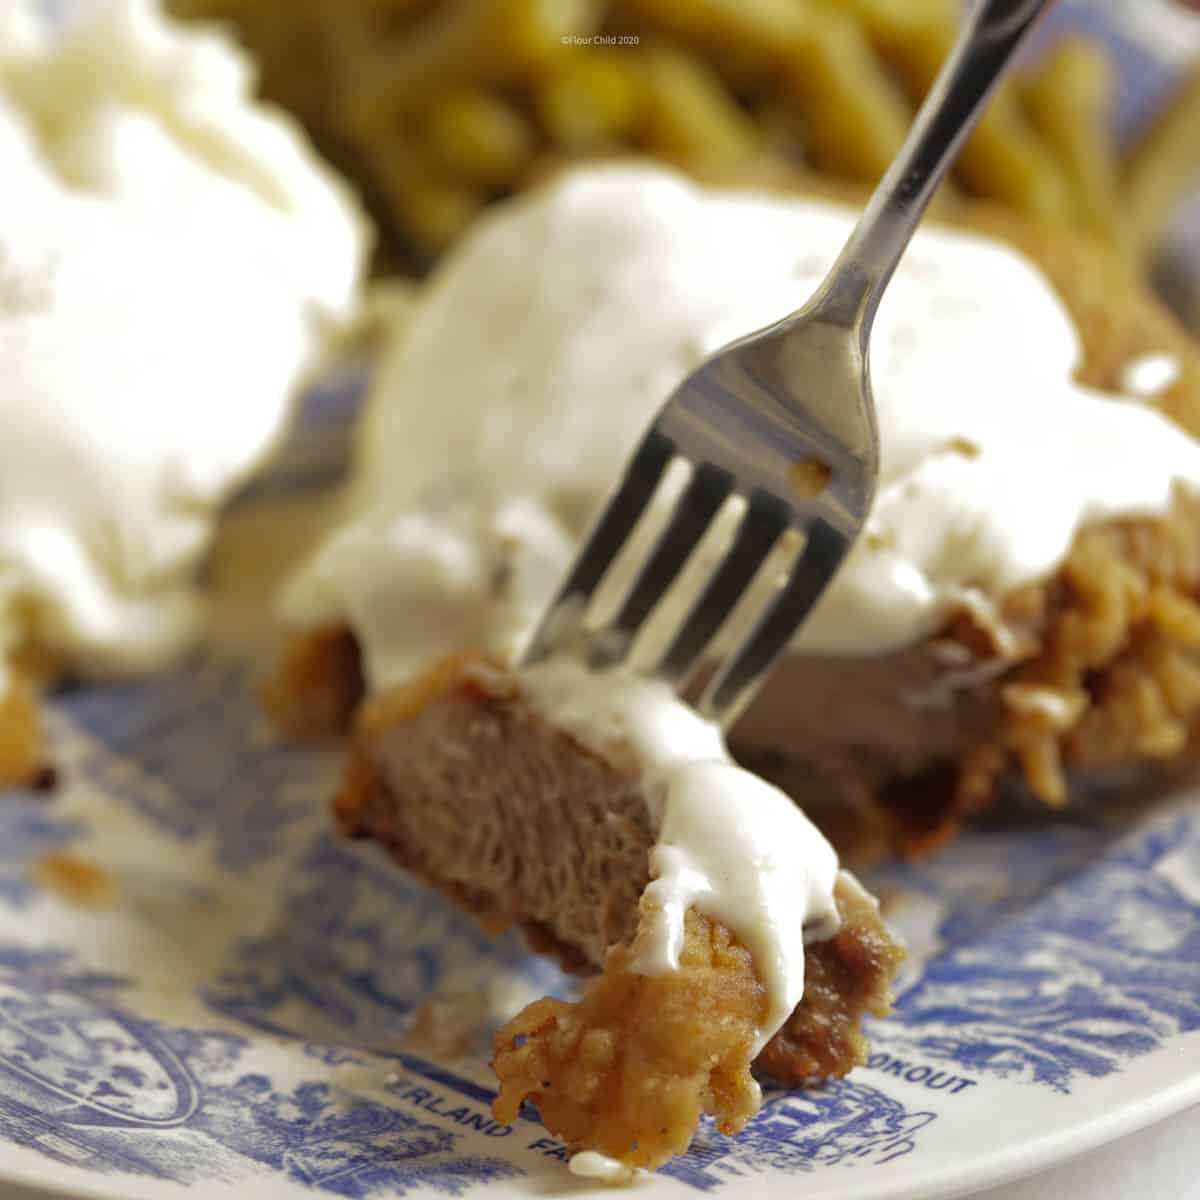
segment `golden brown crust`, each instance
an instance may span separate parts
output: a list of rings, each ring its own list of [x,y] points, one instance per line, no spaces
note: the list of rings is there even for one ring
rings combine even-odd
[[[721,1132],[736,1135],[758,1108],[762,1094],[750,1073],[755,1037],[766,1012],[767,997],[755,974],[749,953],[737,944],[727,928],[692,910],[685,917],[685,938],[678,969],[655,975],[637,974],[632,968],[638,941],[611,949],[602,974],[592,981],[577,1004],[547,998],[530,1005],[496,1033],[492,1066],[501,1085],[492,1109],[498,1121],[512,1122],[526,1099],[535,1102],[548,1130],[574,1147],[592,1148],[632,1166],[654,1168],[687,1149],[702,1114],[714,1117]]]
[[[468,649],[445,657],[411,680],[371,698],[360,709],[356,718],[356,734],[360,740],[369,740],[376,734],[385,732],[395,725],[416,718],[434,702],[455,689],[462,688],[492,700],[507,700],[516,694],[515,684],[508,675],[498,670],[472,670],[485,661],[477,651]]]
[[[31,682],[20,672],[13,672],[5,691],[0,696],[0,786],[25,786],[35,783],[46,769],[46,754],[37,691]]]
[[[1001,715],[997,727],[979,740],[962,762],[958,790],[964,806],[990,798],[1005,767],[1015,761],[1035,795],[1050,805],[1066,803],[1068,792],[1064,767],[1096,772],[1135,763],[1182,765],[1195,754],[1200,697],[1200,500],[1181,492],[1167,519],[1113,522],[1083,530],[1054,581],[1032,590],[1026,601],[1040,609],[1042,626],[1037,653],[993,684]]]
[[[808,945],[805,958],[805,986],[801,1003],[756,1059],[756,1067],[784,1084],[797,1084],[810,1080],[842,1076],[867,1060],[867,1043],[863,1028],[863,1015],[885,1017],[892,1007],[892,983],[906,953],[886,929],[874,899],[842,877],[834,890],[841,924],[835,937]]]
[[[595,1149],[632,1166],[655,1167],[687,1148],[702,1112],[714,1117],[722,1132],[735,1135],[758,1108],[759,1094],[750,1074],[753,1043],[766,1011],[766,998],[749,955],[722,924],[692,910],[686,914],[685,943],[678,970],[651,977],[632,971],[638,941],[611,950],[602,971],[576,1005],[549,998],[536,1001],[496,1033],[493,1063],[501,1087],[493,1109],[498,1120],[512,1121],[524,1100],[534,1101],[547,1128],[573,1146]],[[873,900],[843,879],[836,890],[842,926],[836,937],[808,947],[804,999],[752,1064],[787,1085],[841,1075],[866,1060],[863,1013],[885,1016],[891,1004],[890,984],[904,953],[885,930]]]
[[[317,740],[345,731],[364,693],[361,658],[356,638],[345,624],[332,624],[296,635],[289,640],[278,663],[260,691],[260,703],[278,729],[288,737],[301,741]]]
[[[908,753],[902,760],[881,733],[873,742],[860,721],[841,744],[798,756],[759,745],[740,746],[743,762],[797,799],[848,862],[870,861],[888,853],[925,854],[946,842],[967,815],[984,810],[1013,782],[1048,807],[1087,801],[1090,784],[1125,779],[1123,792],[1147,792],[1190,771],[1200,752],[1200,499],[1181,490],[1166,518],[1106,522],[1081,531],[1056,576],[1008,596],[1002,617],[1019,648],[1009,656],[995,648],[993,635],[965,616],[916,653],[958,647],[962,662],[945,670],[949,680],[958,672],[971,681],[939,702],[945,710],[901,712],[925,758]],[[798,688],[820,673],[813,665],[781,669],[780,687]],[[907,703],[896,689],[877,710]]]

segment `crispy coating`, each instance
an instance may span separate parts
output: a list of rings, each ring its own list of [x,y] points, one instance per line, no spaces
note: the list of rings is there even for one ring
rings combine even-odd
[[[844,876],[836,884],[835,895],[842,925],[833,938],[809,946],[806,953],[804,997],[782,1028],[774,1035],[755,1061],[755,1068],[786,1084],[799,1084],[809,1080],[843,1076],[866,1061],[868,1045],[863,1026],[864,1014],[884,1018],[891,1009],[893,980],[906,953],[887,931],[875,900]]]
[[[493,1110],[498,1121],[511,1122],[526,1099],[536,1103],[546,1128],[572,1146],[597,1150],[633,1167],[654,1168],[686,1150],[702,1114],[713,1116],[723,1134],[736,1135],[760,1106],[761,1092],[750,1071],[756,1035],[767,1010],[767,998],[748,954],[726,927],[692,910],[685,916],[685,939],[679,969],[654,976],[632,971],[639,940],[611,949],[602,974],[590,983],[582,999],[574,1004],[547,997],[529,1006],[496,1033],[492,1065],[501,1085]],[[647,904],[643,901],[641,930],[646,928]]]
[[[35,782],[44,768],[45,761],[42,730],[36,691],[21,673],[16,673],[0,696],[0,787],[26,785]]]
[[[536,1103],[546,1128],[573,1146],[597,1150],[631,1166],[654,1167],[687,1148],[702,1113],[714,1117],[721,1132],[735,1135],[760,1106],[760,1092],[750,1073],[754,1042],[766,1009],[766,998],[749,956],[724,925],[692,910],[685,915],[685,942],[678,971],[659,976],[638,975],[630,969],[638,941],[611,949],[602,973],[576,1005],[550,998],[532,1004],[496,1033],[492,1066],[502,1086],[493,1109],[498,1120],[512,1121],[525,1099]],[[861,1024],[865,1012],[884,1017],[891,1006],[891,982],[905,954],[884,927],[874,900],[843,876],[835,892],[843,927],[832,939],[811,945],[806,956],[804,997],[791,1016],[753,1062],[754,1068],[788,1085],[841,1076],[865,1061],[867,1045]]]
[[[999,716],[995,726],[963,755],[958,778],[956,808],[969,809],[990,801],[1005,770],[1015,764],[1034,795],[1052,807],[1069,800],[1068,768],[1098,772],[1139,763],[1152,770],[1173,762],[1179,768],[1196,757],[1200,716],[1200,501],[1181,492],[1171,513],[1163,519],[1113,522],[1083,530],[1055,579],[1012,600],[1036,613],[1041,630],[1037,652],[993,684]]]
[[[280,660],[260,691],[261,704],[278,729],[289,737],[299,741],[313,741],[336,734],[345,729],[364,692],[360,651],[355,637],[346,625],[337,624],[322,627],[294,636],[288,643]]]

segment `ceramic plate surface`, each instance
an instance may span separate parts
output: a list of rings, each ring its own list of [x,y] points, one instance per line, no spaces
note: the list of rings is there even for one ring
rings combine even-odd
[[[152,684],[79,692],[54,710],[54,743],[64,782],[52,800],[19,792],[0,803],[0,1176],[105,1197],[167,1196],[170,1182],[203,1197],[336,1195],[531,1196],[580,1188],[565,1174],[565,1150],[531,1117],[508,1127],[492,1120],[484,1028],[464,1056],[429,1055],[405,1040],[415,1008],[430,995],[486,998],[498,1013],[542,989],[569,995],[571,983],[512,939],[487,940],[467,918],[395,870],[374,848],[342,843],[326,827],[336,761],[279,743],[257,713],[245,664],[200,660]],[[893,867],[869,879],[914,952],[894,1017],[873,1027],[871,1060],[849,1079],[815,1091],[772,1094],[744,1134],[732,1141],[706,1130],[688,1154],[639,1186],[638,1195],[795,1196],[798,1184],[811,1200],[951,1196],[1053,1162],[1200,1100],[1200,810],[1185,797],[1144,815],[1132,829],[1070,823],[971,834],[931,862]]]
[[[408,1034],[416,1008],[434,991],[496,1016],[541,991],[569,994],[571,983],[512,939],[488,940],[463,916],[389,866],[373,848],[344,844],[329,833],[328,801],[336,781],[336,758],[281,744],[255,708],[249,659],[227,651],[145,684],[78,690],[55,703],[51,730],[62,782],[54,795],[0,795],[0,1179],[95,1197],[246,1197],[542,1196],[589,1189],[565,1173],[566,1150],[529,1115],[510,1127],[491,1118],[485,1027],[461,1055],[423,1052]],[[1200,806],[1180,796],[1119,827],[1070,821],[969,835],[932,861],[889,868],[869,879],[914,952],[893,1017],[873,1027],[871,1060],[848,1080],[807,1092],[773,1092],[745,1133],[732,1142],[706,1129],[687,1155],[638,1185],[636,1195],[938,1200],[1041,1168],[1200,1101]],[[317,483],[336,467],[348,391],[336,383],[311,397],[293,453],[274,489]],[[1130,125],[1166,86],[1162,61],[1127,33],[1106,28],[1124,66],[1123,120]],[[224,539],[257,537],[289,499],[269,496],[242,506]],[[218,552],[214,574],[244,607],[263,609],[241,577]],[[1097,28],[1099,8],[1081,5],[1064,12]]]

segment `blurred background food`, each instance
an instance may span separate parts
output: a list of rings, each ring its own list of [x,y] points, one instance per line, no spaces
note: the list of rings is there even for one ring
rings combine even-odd
[[[706,177],[762,180],[811,170],[817,187],[836,181],[865,189],[889,163],[953,39],[959,0],[170,0],[179,15],[228,21],[260,61],[262,92],[297,113],[328,155],[359,182],[374,209],[396,263],[418,267],[431,261],[490,201],[519,190],[564,160],[645,153]],[[958,197],[986,198],[1032,218],[1087,230],[1142,267],[1200,162],[1200,68],[1130,145],[1119,146],[1111,118],[1116,74],[1104,48],[1082,33],[1047,38],[1021,74],[1004,87],[965,150],[942,203],[949,208]]]

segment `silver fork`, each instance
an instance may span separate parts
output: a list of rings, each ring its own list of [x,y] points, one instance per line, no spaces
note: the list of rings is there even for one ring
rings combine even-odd
[[[623,662],[645,623],[731,497],[739,495],[746,505],[728,549],[649,671],[680,689],[709,658],[715,637],[785,534],[802,537],[802,546],[748,633],[711,675],[696,705],[703,714],[728,726],[749,701],[837,571],[866,521],[873,500],[879,468],[879,442],[867,358],[869,334],[882,295],[935,190],[1025,37],[1054,0],[979,0],[894,162],[884,177],[827,277],[803,309],[720,350],[690,374],[671,395],[641,443],[529,644],[522,663],[530,666],[558,650],[583,644],[589,663],[598,670]],[[659,487],[670,463],[680,457],[693,466],[688,484],[611,620],[589,631],[586,611]]]

